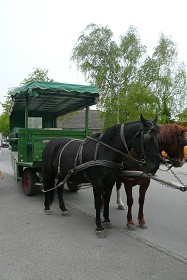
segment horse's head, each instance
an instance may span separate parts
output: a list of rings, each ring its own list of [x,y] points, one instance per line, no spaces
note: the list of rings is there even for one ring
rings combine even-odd
[[[157,119],[156,117],[154,120],[145,120],[141,114],[140,120],[140,124],[141,124],[138,130],[132,139],[132,147],[136,153],[138,158],[142,163],[143,168],[146,172],[150,173],[155,174],[158,169],[160,164],[160,160],[158,144],[157,135],[159,128],[157,124],[156,125]]]
[[[186,135],[187,129],[183,127],[176,124],[162,124],[164,125],[160,125],[160,130],[158,135],[159,147],[161,153],[164,150],[167,154],[168,158],[174,167],[181,167],[184,163],[185,162],[184,155],[184,148],[187,144],[187,140]]]

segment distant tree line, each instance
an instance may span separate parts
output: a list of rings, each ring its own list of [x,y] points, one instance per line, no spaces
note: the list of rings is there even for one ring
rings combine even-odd
[[[114,39],[114,35],[108,27],[104,27],[93,24],[89,24],[79,38],[73,50],[71,59],[76,63],[78,68],[85,76],[90,83],[95,84],[100,88],[101,94],[98,106],[101,112],[101,117],[104,121],[104,128],[119,123],[135,119],[139,119],[141,113],[148,118],[152,118],[156,115],[158,115],[160,123],[169,123],[177,119],[179,113],[187,107],[187,100],[186,95],[187,89],[186,76],[186,69],[183,62],[179,63],[177,58],[178,56],[176,45],[170,38],[161,34],[158,43],[151,56],[146,54],[146,47],[142,44],[136,28],[130,26],[126,34],[121,36],[118,44]]]
[[[103,125],[103,129],[115,124],[138,119],[141,113],[147,118],[153,118],[158,115],[160,123],[169,123],[178,120],[178,117],[186,115],[187,105],[187,80],[186,67],[184,63],[178,61],[178,54],[176,45],[170,38],[160,34],[157,46],[154,49],[152,55],[148,55],[146,46],[142,44],[137,29],[131,25],[125,35],[121,35],[118,44],[114,39],[114,33],[107,27],[99,26],[95,24],[89,24],[79,37],[74,48],[72,50],[71,60],[76,63],[77,67],[84,75],[86,80],[91,84],[97,85],[100,90],[100,98],[97,106]],[[12,88],[7,91],[6,102],[2,103],[3,112],[0,116],[0,132],[6,137],[9,133],[9,110],[11,99]],[[36,68],[30,75],[21,82],[19,86],[38,80],[54,82],[48,76],[48,70],[40,68]]]

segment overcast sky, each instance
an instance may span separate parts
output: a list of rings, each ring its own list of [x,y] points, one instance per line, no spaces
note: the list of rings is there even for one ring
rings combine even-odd
[[[1,102],[5,102],[5,96],[9,88],[19,86],[22,80],[26,78],[38,67],[50,70],[47,75],[56,81],[66,83],[86,84],[83,76],[77,71],[75,66],[70,61],[71,52],[79,36],[84,30],[88,24],[93,23],[104,26],[108,26],[112,30],[117,40],[120,35],[125,35],[130,25],[136,27],[139,33],[142,43],[146,45],[150,54],[158,42],[159,36],[161,32],[167,36],[171,36],[172,41],[176,42],[179,55],[179,60],[183,61],[187,64],[187,0],[95,0],[93,1],[85,0],[0,0],[0,94]]]

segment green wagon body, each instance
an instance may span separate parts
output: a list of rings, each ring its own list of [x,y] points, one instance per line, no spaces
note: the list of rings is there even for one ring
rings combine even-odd
[[[9,135],[11,151],[11,158],[12,164],[17,181],[22,179],[25,167],[31,169],[37,172],[41,170],[42,162],[42,152],[47,142],[58,137],[69,137],[82,139],[92,134],[88,126],[88,122],[89,106],[96,104],[99,96],[97,87],[93,86],[85,86],[59,83],[43,82],[37,81],[15,89],[12,94],[12,102],[10,112],[10,135]],[[72,128],[66,129],[61,129],[57,128],[57,118],[66,114],[80,110],[85,108],[85,125],[84,129],[76,129]],[[37,128],[33,127],[33,123],[37,124]]]

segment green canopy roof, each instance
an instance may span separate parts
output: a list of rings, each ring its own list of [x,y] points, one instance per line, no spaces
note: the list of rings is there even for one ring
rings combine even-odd
[[[98,100],[99,95],[99,91],[97,87],[92,85],[91,86],[51,82],[50,82],[36,81],[14,89],[12,93],[12,103],[10,113],[13,111],[20,111],[25,110],[26,104],[26,100],[28,100],[28,111],[31,112],[49,112],[53,113],[58,116],[67,114],[67,113],[82,109],[88,106],[96,104]]]

